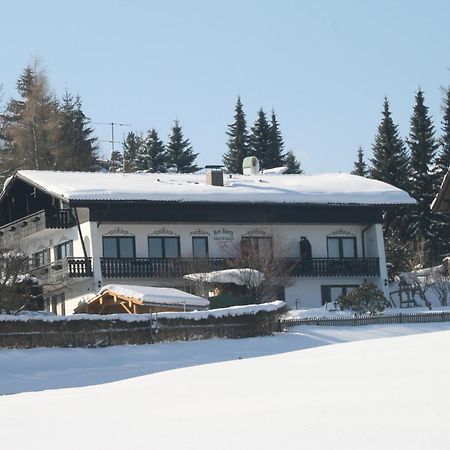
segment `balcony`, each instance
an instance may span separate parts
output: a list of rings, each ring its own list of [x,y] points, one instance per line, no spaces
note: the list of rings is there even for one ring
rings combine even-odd
[[[313,258],[308,261],[304,261],[293,259],[287,259],[285,260],[291,268],[291,275],[297,277],[348,277],[352,276],[365,277],[375,277],[380,275],[379,264],[379,258]]]
[[[196,259],[190,258],[101,258],[101,266],[102,276],[106,278],[179,278],[189,273],[206,272],[230,268],[229,259],[223,258]]]
[[[101,269],[103,278],[179,278],[189,273],[204,272],[227,269],[238,267],[237,260],[222,258],[199,259],[183,258],[101,258]],[[379,258],[346,258],[342,259],[320,258],[313,258],[309,261],[302,261],[297,258],[286,258],[278,260],[286,273],[294,277],[346,277],[353,276],[372,277],[379,276]],[[280,273],[280,264],[277,264],[275,271]]]
[[[0,227],[0,243],[3,247],[12,248],[16,246],[19,240],[38,232],[47,229],[66,229],[75,226],[76,222],[71,210],[69,209],[48,209],[46,210],[42,210]]]
[[[70,279],[92,277],[93,275],[91,258],[77,257],[70,257],[53,262],[47,265],[31,269],[30,273],[37,278],[44,284],[58,284],[66,282]]]

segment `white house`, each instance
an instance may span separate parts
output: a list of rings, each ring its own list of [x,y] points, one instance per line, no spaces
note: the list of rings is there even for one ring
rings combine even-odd
[[[34,273],[44,281],[48,308],[57,314],[71,314],[79,301],[91,298],[104,284],[162,286],[181,286],[183,275],[190,272],[230,268],[230,262],[249,246],[257,252],[273,251],[277,258],[284,258],[291,263],[290,280],[284,292],[279,292],[291,307],[316,307],[369,279],[386,292],[387,275],[381,222],[383,210],[415,202],[405,192],[385,183],[347,174],[295,175],[223,175],[219,170],[202,174],[126,174],[40,171],[23,170],[16,173],[6,184],[0,196],[0,237],[2,248],[19,248],[31,256]]]

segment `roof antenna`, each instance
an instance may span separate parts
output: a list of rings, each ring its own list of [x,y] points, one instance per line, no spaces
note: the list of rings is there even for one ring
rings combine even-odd
[[[121,123],[107,122],[109,123],[93,122],[92,123],[92,124],[105,125],[110,125],[111,127],[111,140],[109,141],[103,141],[106,142],[110,142],[111,144],[111,150],[113,154],[115,150],[114,143],[115,145],[114,136],[114,126],[129,127],[133,126],[131,124]]]

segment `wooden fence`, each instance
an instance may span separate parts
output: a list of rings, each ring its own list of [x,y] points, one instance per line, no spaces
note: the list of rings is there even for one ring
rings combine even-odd
[[[303,325],[328,326],[355,326],[374,325],[397,324],[417,324],[437,322],[450,322],[450,311],[446,312],[412,313],[403,313],[387,315],[371,316],[354,316],[326,318],[314,318],[292,319],[281,319],[279,322],[279,330],[292,326]]]

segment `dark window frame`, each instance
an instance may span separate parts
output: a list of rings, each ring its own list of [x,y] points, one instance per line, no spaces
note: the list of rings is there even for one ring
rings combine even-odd
[[[273,257],[273,247],[274,249],[273,240],[273,236],[241,236],[240,246],[241,252],[241,257],[250,256],[247,254],[245,254],[245,249],[246,245],[250,244],[252,252],[254,253],[254,256],[258,257],[267,256],[265,255],[261,255],[259,251],[259,241],[262,240],[269,241],[270,245],[270,253],[269,257]]]
[[[117,256],[114,257],[110,256],[108,257],[113,258],[126,258],[130,256],[127,256],[123,257],[120,253],[120,240],[123,239],[131,239],[132,241],[133,254],[132,258],[136,258],[136,249],[135,236],[103,236],[102,239],[102,245],[103,257],[105,257],[105,240],[115,240],[116,242],[116,250]]]
[[[327,236],[327,257],[330,258],[337,258],[341,259],[348,258],[356,258],[358,253],[357,252],[357,238],[353,236]],[[349,256],[345,257],[343,255],[343,241],[344,239],[353,240],[354,256],[348,257]],[[329,241],[331,240],[338,240],[339,246],[339,256],[337,257],[330,257],[329,254]]]
[[[55,261],[58,261],[63,259],[69,257],[73,256],[73,240],[68,240],[54,246],[54,255]],[[62,248],[69,246],[69,250],[70,250],[68,255],[62,256]]]
[[[321,302],[323,306],[326,303],[331,302],[331,289],[334,288],[341,288],[342,290],[342,294],[340,295],[345,295],[347,294],[347,290],[350,288],[354,289],[359,287],[361,285],[355,284],[332,284],[328,285],[321,285]]]
[[[159,259],[157,258],[166,259],[173,259],[180,258],[181,256],[181,248],[180,237],[178,236],[148,236],[148,241],[147,239],[148,247],[148,254],[149,258],[154,258]],[[162,256],[160,257],[152,257],[150,254],[150,239],[161,239],[162,241],[161,250],[162,248]],[[166,255],[166,251],[165,240],[168,239],[176,239],[177,241],[177,249],[178,255],[174,257],[169,256],[168,258]]]
[[[51,263],[51,259],[50,248],[46,248],[37,252],[32,255],[32,259],[34,268],[43,267],[48,265]],[[42,259],[41,257],[42,254]]]
[[[193,258],[209,258],[209,240],[207,236],[192,236],[192,252]],[[204,256],[195,256],[194,251],[195,247],[194,246],[194,240],[201,240],[205,242],[206,243],[205,247],[206,251],[206,255]]]

